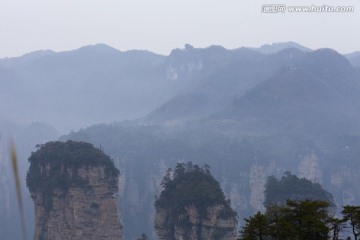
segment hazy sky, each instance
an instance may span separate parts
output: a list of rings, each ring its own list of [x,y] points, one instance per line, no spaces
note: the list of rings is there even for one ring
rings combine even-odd
[[[325,1],[271,0],[0,0],[0,57],[8,57],[21,55],[28,52],[41,49],[51,49],[57,51],[71,50],[88,44],[105,43],[120,50],[139,49],[144,49],[163,54],[169,54],[171,49],[184,47],[185,42],[197,47],[205,47],[211,45],[222,45],[227,48],[235,48],[243,46],[259,46],[266,43],[289,41],[295,41],[311,48],[330,47],[344,53],[360,50],[360,0],[329,0]],[[289,5],[306,5],[355,6],[355,13],[292,13],[288,12],[275,14],[261,12],[262,4],[283,3]]]

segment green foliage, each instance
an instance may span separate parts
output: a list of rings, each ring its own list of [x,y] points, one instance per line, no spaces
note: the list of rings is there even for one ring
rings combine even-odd
[[[269,235],[278,239],[327,239],[329,219],[328,211],[334,209],[335,205],[331,194],[322,188],[320,184],[312,182],[304,178],[299,178],[287,171],[283,177],[279,180],[273,176],[268,177],[265,187],[265,199],[264,204],[267,210],[268,222],[272,223],[268,229]]]
[[[240,240],[251,240],[255,239],[264,240],[268,234],[268,221],[265,215],[260,212],[258,212],[253,216],[252,216],[248,219],[245,218],[245,226],[242,228],[241,233],[242,234]]]
[[[206,209],[217,204],[224,204],[228,209],[228,214],[235,217],[235,213],[231,209],[228,201],[226,201],[223,191],[222,191],[218,181],[214,179],[209,170],[208,165],[202,168],[190,162],[186,164],[182,163],[178,163],[174,170],[169,169],[162,182],[162,185],[164,189],[161,193],[160,197],[155,201],[155,206],[159,207],[170,208],[175,205],[175,214],[179,215],[185,211],[185,207],[193,205],[204,215],[206,214]]]
[[[298,201],[288,200],[285,208],[284,209],[285,215],[288,221],[291,222],[295,229],[295,233],[299,239],[316,240],[326,240],[329,232],[327,224],[329,217],[327,210],[329,203],[325,201],[317,200],[312,201],[308,200]]]
[[[283,205],[269,205],[265,214],[259,212],[245,220],[245,225],[241,228],[239,240],[325,240],[329,239],[336,240],[340,239],[341,232],[350,228],[355,240],[359,239],[360,233],[360,206],[344,206],[342,212],[343,218],[337,218],[332,216],[328,211],[329,203],[325,201],[317,200],[303,200],[299,201],[289,200]],[[349,237],[345,239],[351,239]]]
[[[344,205],[342,212],[344,219],[344,220],[349,221],[352,231],[355,240],[357,240],[360,234],[360,206],[354,206],[346,205],[345,207]]]
[[[218,181],[214,179],[210,172],[208,164],[201,168],[197,164],[187,163],[178,163],[173,171],[171,168],[167,172],[162,181],[163,190],[158,198],[155,202],[156,207],[167,209],[170,213],[171,217],[170,221],[180,225],[185,226],[188,224],[188,219],[183,215],[186,213],[186,209],[190,206],[194,206],[198,211],[201,219],[207,217],[207,208],[219,204],[221,204],[225,206],[221,214],[224,217],[236,217],[236,213],[231,209],[230,202],[226,200],[223,191],[222,191]]]
[[[248,219],[245,219],[245,224],[242,228],[241,233],[240,240],[264,240],[268,239],[285,240],[327,240],[330,229],[327,227],[329,216],[327,211],[328,203],[324,201],[316,200],[308,200],[298,201],[288,200],[286,204],[281,206],[273,205],[267,209],[266,214],[258,213]]]
[[[30,167],[26,179],[27,185],[31,192],[38,190],[46,192],[50,192],[57,188],[65,190],[72,184],[82,185],[86,185],[86,180],[80,178],[77,174],[76,169],[82,166],[90,167],[95,166],[105,166],[105,172],[110,177],[116,177],[119,175],[119,171],[114,165],[110,158],[100,150],[95,148],[90,143],[80,142],[69,141],[65,142],[49,142],[43,145],[38,146],[38,150],[32,153],[29,159]]]
[[[340,232],[346,228],[346,222],[347,220],[343,218],[341,219],[339,219],[335,217],[330,217],[328,220],[328,225],[329,229],[332,234],[332,240],[338,240]]]
[[[299,179],[296,175],[291,174],[290,172],[286,172],[283,177],[279,180],[272,176],[268,177],[265,187],[265,199],[264,204],[266,208],[272,204],[284,204],[288,199],[299,200],[303,200],[307,199],[312,200],[321,200],[329,202],[331,206],[335,206],[333,203],[333,198],[331,194],[322,188],[320,184],[312,182],[304,178]]]

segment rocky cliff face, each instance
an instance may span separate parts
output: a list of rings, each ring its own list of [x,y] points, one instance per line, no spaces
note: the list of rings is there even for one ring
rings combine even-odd
[[[226,200],[218,181],[211,175],[208,166],[200,167],[197,164],[187,163],[178,163],[174,169],[169,168],[162,181],[163,190],[155,202],[156,215],[155,218],[155,230],[160,240],[200,240],[204,239],[209,240],[229,240],[236,239],[236,235],[237,215],[230,206],[230,202]]]
[[[90,149],[90,152],[80,144],[72,142],[68,143],[56,143],[57,147],[47,144],[31,156],[29,160],[31,164],[27,179],[27,183],[31,193],[35,206],[35,232],[34,239],[56,240],[71,239],[97,239],[117,240],[122,239],[121,234],[121,226],[117,206],[116,194],[118,191],[118,172],[114,170],[112,165],[109,165],[108,159],[93,159],[95,158],[107,156],[96,149]],[[70,146],[62,148],[62,144],[66,144]],[[88,158],[89,162],[81,158]],[[55,155],[53,151],[59,151]]]
[[[155,228],[156,232],[160,240],[167,240],[171,239],[178,240],[196,240],[205,239],[210,240],[214,239],[231,240],[236,240],[236,228],[237,222],[234,217],[227,217],[222,214],[224,207],[223,205],[215,205],[207,208],[207,218],[201,218],[198,210],[193,206],[188,206],[184,215],[179,218],[188,222],[184,225],[181,221],[173,226],[173,228],[169,228],[169,213],[166,209],[160,208],[156,209]]]

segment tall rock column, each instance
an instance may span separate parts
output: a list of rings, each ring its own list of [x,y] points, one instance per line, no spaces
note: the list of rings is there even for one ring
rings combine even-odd
[[[169,169],[164,177],[162,181],[163,190],[155,202],[156,214],[154,223],[156,232],[159,240],[237,240],[236,235],[237,215],[230,206],[230,202],[226,199],[218,181],[214,179],[209,170],[209,166],[200,167],[190,162],[188,163],[178,163],[174,170]]]
[[[122,239],[121,234],[121,226],[118,212],[116,195],[118,191],[118,180],[119,172],[115,167],[111,159],[100,150],[87,143],[70,141],[66,142],[50,142],[42,146],[29,157],[30,167],[27,177],[27,185],[31,193],[35,206],[35,229],[34,240],[63,240],[67,239],[88,240],[117,240]]]

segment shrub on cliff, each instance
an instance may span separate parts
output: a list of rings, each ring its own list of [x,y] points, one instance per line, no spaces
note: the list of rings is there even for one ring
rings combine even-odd
[[[328,202],[330,205],[330,207],[335,207],[332,195],[328,192],[322,188],[322,186],[318,183],[314,183],[304,178],[299,178],[295,175],[291,174],[290,172],[286,172],[279,181],[276,177],[272,176],[268,177],[265,187],[265,199],[264,203],[265,207],[267,207],[273,204],[285,204],[288,199],[297,200],[307,200],[305,199],[314,200],[320,200]]]
[[[236,213],[231,208],[229,200],[226,200],[223,192],[218,181],[214,179],[209,170],[209,166],[199,167],[198,165],[190,163],[178,163],[174,170],[169,169],[162,181],[163,190],[155,202],[155,208],[164,208],[169,211],[173,221],[175,221],[186,212],[186,208],[190,206],[195,206],[201,217],[207,217],[207,208],[220,204],[224,206],[224,210],[221,217],[235,217]]]
[[[32,153],[29,159],[30,165],[26,179],[27,185],[31,192],[40,189],[44,191],[50,191],[56,188],[66,189],[72,183],[82,184],[84,180],[79,178],[77,175],[76,169],[82,166],[105,166],[105,171],[108,176],[113,176],[117,177],[119,175],[119,171],[109,157],[99,149],[96,148],[90,143],[70,141],[64,142],[55,141],[57,142],[49,142],[43,145],[38,146],[39,148],[37,151]],[[71,176],[68,174],[71,169]]]

